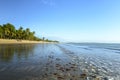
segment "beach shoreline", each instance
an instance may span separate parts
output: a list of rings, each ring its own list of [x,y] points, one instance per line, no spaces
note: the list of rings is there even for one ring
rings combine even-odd
[[[10,39],[0,39],[0,44],[24,44],[29,43],[27,44],[32,43],[49,43],[51,42],[38,41],[34,41],[26,40],[22,40]]]

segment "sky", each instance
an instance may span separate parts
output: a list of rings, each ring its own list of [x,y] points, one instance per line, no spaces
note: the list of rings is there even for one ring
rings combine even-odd
[[[0,0],[0,24],[10,23],[14,24],[18,29],[21,25],[22,26],[25,28],[29,28],[32,30],[30,31],[35,31],[37,36],[39,37],[43,37],[43,36],[50,39],[53,39],[61,41],[76,42],[120,42],[120,0]]]

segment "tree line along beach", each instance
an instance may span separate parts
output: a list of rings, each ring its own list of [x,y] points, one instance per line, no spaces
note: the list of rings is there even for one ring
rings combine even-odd
[[[35,31],[31,31],[29,28],[23,29],[22,25],[21,27],[20,25],[19,29],[16,29],[14,25],[10,23],[5,23],[7,24],[0,25],[0,43],[35,43],[50,42],[59,42],[55,40],[44,39],[46,38],[44,37],[40,38],[36,36],[35,35]]]

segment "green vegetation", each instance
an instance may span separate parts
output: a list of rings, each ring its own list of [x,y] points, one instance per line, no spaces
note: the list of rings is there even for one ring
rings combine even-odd
[[[35,32],[33,31],[32,33],[29,28],[23,29],[23,27],[21,27],[18,29],[15,28],[15,26],[9,23],[1,25],[0,26],[0,39],[11,39],[24,40],[29,40],[40,41],[53,42],[57,42],[59,41],[54,41],[46,39],[45,38],[44,36],[43,39],[39,38],[40,37],[35,36]]]

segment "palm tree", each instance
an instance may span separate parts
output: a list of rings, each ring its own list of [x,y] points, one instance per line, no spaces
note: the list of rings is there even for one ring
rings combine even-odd
[[[9,31],[9,37],[10,39],[14,39],[15,37],[15,30],[16,30],[14,26],[15,25],[13,25],[9,23],[6,24],[6,25]]]
[[[30,35],[30,29],[28,28],[26,28],[26,39],[28,39],[29,41]]]
[[[18,28],[18,33],[17,36],[18,34],[18,39],[22,39],[23,27],[20,26],[19,30]]]
[[[34,32],[30,32],[29,37],[30,40],[34,40],[34,36],[35,32],[33,31]]]
[[[3,32],[2,25],[0,25],[0,38],[4,37],[3,36]]]
[[[9,39],[9,36],[10,32],[8,27],[7,24],[3,24],[3,32],[4,38]]]

